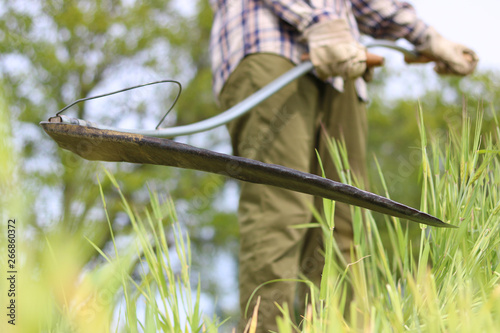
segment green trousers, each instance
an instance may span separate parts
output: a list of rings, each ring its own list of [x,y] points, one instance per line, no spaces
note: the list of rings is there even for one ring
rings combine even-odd
[[[327,84],[308,74],[290,84],[256,107],[247,114],[228,125],[235,155],[281,165],[302,171],[320,174],[315,150],[320,153],[327,178],[339,180],[327,149],[326,135],[337,138],[344,138],[348,149],[351,171],[362,179],[366,179],[366,137],[367,129],[365,104],[358,99],[352,82],[345,82],[344,93],[339,93]],[[274,303],[287,303],[292,312],[298,286],[293,282],[277,282],[261,285],[266,282],[277,279],[295,279],[302,273],[314,282],[319,283],[324,263],[322,252],[322,235],[319,228],[299,229],[289,227],[312,221],[311,207],[314,203],[321,213],[321,198],[264,185],[242,183],[238,213],[240,235],[239,276],[241,319],[240,332],[252,313],[257,297],[261,297],[257,332],[277,331],[276,317],[282,315]],[[221,92],[220,102],[223,109],[227,109],[255,92],[295,66],[288,60],[273,54],[256,54],[245,57],[232,74]],[[334,234],[339,247],[348,259],[353,237],[350,209],[347,205],[337,203]],[[250,302],[246,316],[244,312],[251,295],[258,286],[261,286]]]

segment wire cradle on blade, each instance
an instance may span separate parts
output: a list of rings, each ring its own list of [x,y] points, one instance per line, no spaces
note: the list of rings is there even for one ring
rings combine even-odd
[[[446,223],[435,217],[387,198],[341,183],[308,173],[277,165],[264,163],[250,159],[215,152],[176,142],[171,140],[130,133],[94,128],[91,123],[86,126],[58,122],[57,118],[52,118],[50,122],[41,122],[40,124],[49,136],[62,148],[70,151],[88,160],[94,160],[114,162],[124,162],[159,165],[203,171],[227,176],[242,181],[274,186],[290,190],[317,196],[365,208],[385,214],[432,226],[453,228],[453,225]]]

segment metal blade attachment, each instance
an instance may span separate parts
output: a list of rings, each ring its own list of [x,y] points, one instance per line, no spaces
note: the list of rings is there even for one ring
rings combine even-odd
[[[179,143],[171,140],[145,136],[138,134],[99,129],[87,126],[57,122],[40,122],[41,126],[61,148],[71,151],[88,160],[92,160],[162,165],[197,170],[219,174],[243,181],[274,186],[329,199],[365,208],[385,214],[436,227],[455,228],[455,226],[446,223],[435,217],[387,198],[351,186],[314,175],[277,165],[264,163],[250,159],[223,154]]]

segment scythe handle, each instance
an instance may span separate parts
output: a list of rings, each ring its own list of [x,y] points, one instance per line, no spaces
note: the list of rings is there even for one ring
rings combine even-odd
[[[376,54],[371,53],[367,52],[367,56],[366,65],[368,68],[384,66],[385,58]]]
[[[375,54],[368,52],[366,54],[367,58],[366,61],[366,65],[368,68],[377,67],[383,66],[385,62],[385,58],[376,54]],[[306,53],[302,55],[301,60],[304,61],[309,61],[310,59],[309,54]]]
[[[304,61],[263,88],[231,108],[215,116],[192,124],[167,128],[159,128],[152,130],[118,128],[96,124],[92,125],[96,128],[138,134],[149,136],[168,138],[184,135],[188,135],[206,131],[223,125],[241,116],[266,99],[296,79],[310,72],[314,67],[310,61]],[[416,51],[408,50],[395,44],[387,43],[368,44],[366,48],[377,47],[384,47],[396,50],[406,55],[417,55]],[[61,115],[60,113],[81,100],[79,100],[61,110],[56,117],[52,117],[49,121],[54,122],[70,123],[81,122],[80,120],[74,119]],[[367,52],[367,67],[383,66],[384,62],[384,58]]]

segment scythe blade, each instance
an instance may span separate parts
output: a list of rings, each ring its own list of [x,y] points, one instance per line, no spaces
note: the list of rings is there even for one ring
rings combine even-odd
[[[455,226],[444,222],[433,216],[379,195],[359,189],[355,187],[303,172],[281,166],[215,152],[180,143],[167,139],[157,138],[138,134],[107,130],[73,124],[46,122],[40,122],[41,126],[61,148],[68,150],[88,160],[94,160],[116,162],[124,162],[161,165],[203,171],[223,175],[243,181],[274,186],[325,198],[365,208],[385,214],[436,227],[455,228]]]

